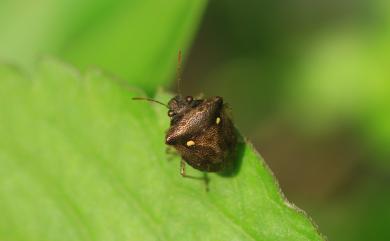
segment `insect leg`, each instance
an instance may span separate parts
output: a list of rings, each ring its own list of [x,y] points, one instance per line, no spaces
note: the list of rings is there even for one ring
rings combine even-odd
[[[203,177],[205,185],[205,189],[207,193],[209,190],[209,186],[210,178],[209,180],[208,176],[206,172],[203,172]]]
[[[177,155],[177,151],[173,148],[169,146],[167,146],[165,152],[167,155],[167,160],[170,161],[176,157]]]
[[[185,170],[186,165],[185,161],[182,159],[181,158],[180,167],[180,173],[182,177],[189,178],[197,180],[201,180],[204,181],[205,185],[206,192],[207,191],[209,191],[209,185],[208,187],[209,181],[209,177],[208,179],[207,173],[204,172],[204,173],[203,177],[199,177],[191,176],[186,174],[186,168]]]

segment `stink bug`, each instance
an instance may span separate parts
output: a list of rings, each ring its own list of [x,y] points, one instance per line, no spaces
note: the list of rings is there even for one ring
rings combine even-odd
[[[170,126],[166,133],[165,142],[168,146],[173,146],[182,157],[180,173],[184,177],[192,177],[185,174],[185,162],[194,168],[204,172],[218,172],[223,171],[230,161],[233,150],[234,151],[237,140],[235,129],[227,110],[227,107],[222,98],[217,96],[204,99],[195,99],[191,96],[184,97],[181,95],[177,95],[170,100],[167,105],[153,99],[145,98],[132,98],[138,100],[146,100],[162,104],[168,108],[168,115],[170,118]],[[179,51],[179,64],[181,58]]]

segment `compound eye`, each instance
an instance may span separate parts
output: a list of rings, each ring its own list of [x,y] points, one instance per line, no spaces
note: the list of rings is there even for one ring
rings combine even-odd
[[[187,96],[186,99],[187,102],[190,103],[193,101],[193,97],[191,96]]]
[[[168,112],[168,116],[171,117],[175,115],[175,112],[173,110],[169,110]]]

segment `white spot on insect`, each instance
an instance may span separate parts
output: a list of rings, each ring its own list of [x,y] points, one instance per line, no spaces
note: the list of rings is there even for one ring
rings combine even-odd
[[[216,122],[217,126],[221,121],[221,118],[219,117],[216,118]]]
[[[195,142],[191,140],[189,142],[188,140],[186,144],[188,147],[191,146],[195,145]]]

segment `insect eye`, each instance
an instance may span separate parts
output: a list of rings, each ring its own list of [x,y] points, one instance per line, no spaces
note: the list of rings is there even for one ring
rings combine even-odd
[[[173,110],[169,110],[168,112],[168,116],[171,117],[175,115],[175,112]]]
[[[193,97],[191,96],[187,96],[186,99],[187,102],[189,103],[193,101]]]

